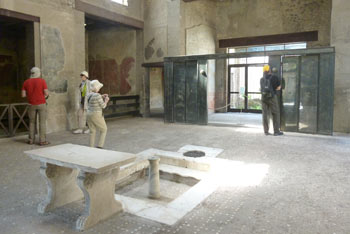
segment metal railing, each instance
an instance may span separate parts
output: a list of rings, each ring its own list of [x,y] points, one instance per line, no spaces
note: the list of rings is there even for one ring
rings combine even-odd
[[[105,118],[112,118],[116,117],[132,115],[133,116],[140,116],[140,101],[139,103],[140,98],[139,95],[134,95],[132,96],[110,96],[110,100],[108,104],[108,105],[104,111],[104,114]]]
[[[25,131],[29,131],[29,120],[25,118],[29,108],[29,104],[27,103],[16,103],[12,104],[0,104],[0,136],[8,136],[10,137],[15,136],[18,131],[20,126],[23,126]]]

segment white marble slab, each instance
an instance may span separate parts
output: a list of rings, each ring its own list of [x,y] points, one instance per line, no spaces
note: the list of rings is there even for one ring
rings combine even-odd
[[[86,172],[95,173],[101,173],[110,169],[124,165],[130,163],[134,161],[136,157],[134,154],[127,153],[107,150],[72,144],[64,144],[27,151],[23,152],[34,159],[64,167],[80,169]]]
[[[223,149],[217,148],[206,147],[193,145],[186,145],[182,147],[176,152],[178,152],[182,154],[188,151],[195,151],[193,150],[205,152],[205,157],[216,157],[221,153],[223,152]]]
[[[218,185],[211,180],[202,180],[183,194],[176,199],[169,203],[164,205],[154,202],[151,200],[144,200],[132,198],[117,194],[115,195],[115,199],[121,202],[125,211],[138,216],[158,222],[163,223],[169,225],[173,225],[198,205],[212,193],[217,189]]]

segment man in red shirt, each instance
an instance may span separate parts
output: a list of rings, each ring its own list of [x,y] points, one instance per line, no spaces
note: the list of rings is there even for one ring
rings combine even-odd
[[[47,85],[44,79],[40,78],[41,74],[39,68],[33,67],[31,70],[30,78],[26,80],[23,84],[22,91],[22,97],[26,97],[30,105],[28,113],[30,122],[29,127],[29,137],[28,144],[33,144],[35,137],[35,121],[36,113],[40,114],[39,115],[39,136],[40,140],[39,145],[46,145],[50,143],[46,139],[46,117],[47,113],[46,106],[46,99],[49,95]]]

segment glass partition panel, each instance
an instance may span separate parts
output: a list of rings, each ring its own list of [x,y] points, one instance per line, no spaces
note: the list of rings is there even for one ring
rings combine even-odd
[[[283,116],[281,116],[283,120],[281,122],[285,125],[282,125],[283,130],[290,131],[298,131],[298,98],[299,94],[298,90],[299,80],[299,62],[300,56],[294,56],[292,57],[285,57],[283,60],[283,65],[282,72],[283,70],[282,81],[282,96],[282,103],[283,103],[281,112]]]
[[[301,66],[300,89],[300,93],[299,116],[299,131],[309,133],[317,133],[317,110],[318,88],[318,56],[303,56],[301,60]]]
[[[327,134],[333,134],[333,107],[334,75],[334,54],[320,54],[320,73],[319,80],[318,113],[318,133]]]

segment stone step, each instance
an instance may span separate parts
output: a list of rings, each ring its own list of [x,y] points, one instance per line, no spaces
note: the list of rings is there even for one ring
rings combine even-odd
[[[170,174],[174,174],[183,177],[188,177],[193,178],[197,180],[201,180],[207,177],[209,173],[201,171],[187,168],[181,167],[165,164],[161,164],[159,165],[159,169],[162,173],[163,172]]]

